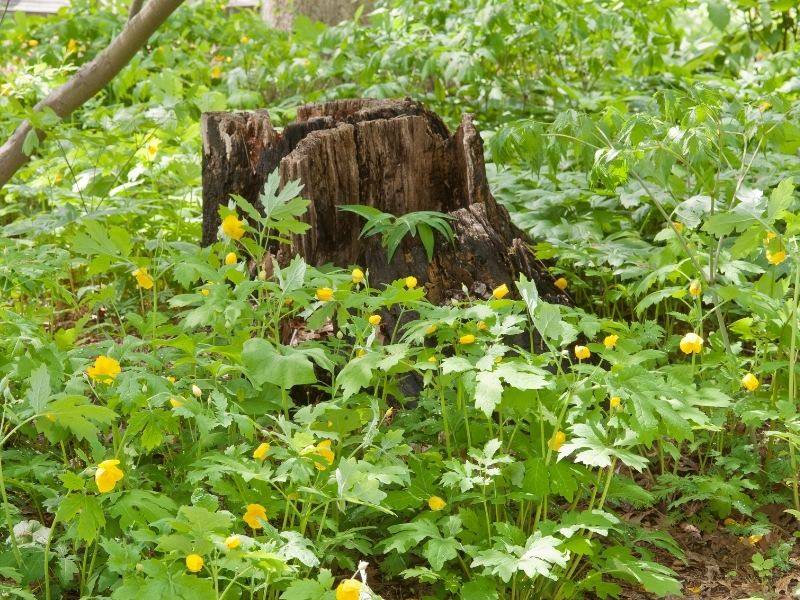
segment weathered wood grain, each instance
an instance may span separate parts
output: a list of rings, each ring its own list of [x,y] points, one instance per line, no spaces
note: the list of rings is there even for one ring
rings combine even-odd
[[[285,264],[297,253],[314,266],[330,263],[344,268],[356,265],[370,269],[370,284],[377,285],[413,275],[426,287],[429,300],[435,303],[463,297],[462,285],[469,289],[472,297],[490,297],[492,289],[504,283],[514,292],[513,282],[522,274],[536,281],[542,293],[554,301],[569,301],[553,284],[546,265],[536,260],[522,232],[511,223],[508,213],[491,195],[486,177],[482,142],[469,114],[452,134],[439,116],[409,98],[398,100],[347,100],[301,106],[297,109],[298,120],[278,134],[271,125],[266,111],[232,114],[211,112],[203,116],[203,169],[204,211],[203,244],[215,241],[219,224],[217,209],[234,192],[255,203],[268,173],[279,166],[282,184],[299,179],[305,186],[301,194],[312,202],[303,220],[312,226],[305,235],[292,237],[290,246],[283,246],[278,253],[278,261]],[[434,259],[429,264],[419,238],[406,237],[390,263],[379,239],[358,239],[364,219],[337,209],[344,204],[368,205],[397,216],[423,210],[436,211],[453,215],[454,246],[437,235]]]

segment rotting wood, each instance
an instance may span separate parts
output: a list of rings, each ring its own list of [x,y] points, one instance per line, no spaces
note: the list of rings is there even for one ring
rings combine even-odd
[[[277,258],[283,265],[297,253],[315,267],[329,262],[344,269],[355,265],[368,268],[373,287],[413,274],[426,289],[429,300],[436,304],[463,297],[462,286],[467,288],[471,297],[488,298],[495,287],[505,283],[515,295],[514,281],[522,274],[535,281],[542,296],[550,302],[570,303],[568,296],[556,288],[545,264],[535,258],[522,232],[510,222],[508,212],[491,196],[486,177],[482,142],[470,115],[463,115],[461,124],[452,134],[439,116],[409,98],[398,100],[347,100],[304,105],[297,109],[298,120],[276,133],[265,110],[239,113],[205,113],[202,120],[203,150],[203,245],[217,240],[219,204],[227,204],[231,193],[239,194],[258,207],[258,195],[268,174],[279,166],[282,183],[299,178],[305,186],[301,195],[312,202],[303,220],[313,226],[305,235],[292,237],[292,245],[281,247]],[[378,238],[358,239],[364,219],[336,208],[344,204],[364,204],[398,216],[425,209],[453,215],[454,246],[437,236],[434,259],[429,264],[419,239],[406,236],[390,264]]]

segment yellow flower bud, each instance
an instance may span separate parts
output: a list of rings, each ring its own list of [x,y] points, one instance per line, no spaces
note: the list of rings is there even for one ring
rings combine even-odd
[[[758,388],[760,384],[759,380],[751,373],[748,372],[741,380],[742,385],[748,390],[752,392]]]
[[[428,504],[430,509],[436,511],[442,510],[446,506],[446,502],[441,498],[437,496],[433,496],[429,499]]]
[[[467,335],[462,336],[459,338],[459,342],[466,345],[471,344],[475,342],[475,336],[471,334],[467,334]]]
[[[561,431],[557,431],[552,438],[548,442],[548,446],[554,451],[558,451],[563,444],[566,440],[566,435]]]
[[[261,443],[253,453],[253,458],[255,458],[263,461],[270,449],[269,443]]]
[[[332,298],[333,292],[332,288],[324,287],[317,289],[316,294],[317,298],[321,301],[326,302],[330,301]]]
[[[405,279],[405,284],[407,288],[412,289],[416,287],[417,285],[417,280],[414,276],[410,276]]]
[[[694,279],[691,283],[689,289],[690,294],[695,297],[699,296],[702,292],[702,284],[698,279]]]
[[[380,324],[381,320],[381,316],[376,314],[371,316],[370,316],[368,320],[371,325],[376,326]]]
[[[237,257],[235,253],[231,252],[226,255],[225,260],[225,264],[227,265],[231,265],[236,264],[237,260]]]
[[[510,292],[506,284],[502,284],[502,285],[498,287],[493,290],[493,295],[495,299],[501,299]]]
[[[357,268],[351,272],[352,278],[353,283],[357,284],[361,282],[364,278],[364,272]]]
[[[564,290],[568,287],[568,282],[565,278],[561,277],[554,282],[554,285],[559,289],[563,291]]]
[[[240,546],[241,542],[240,538],[236,535],[233,535],[226,538],[224,543],[227,549],[231,550],[236,548]]]

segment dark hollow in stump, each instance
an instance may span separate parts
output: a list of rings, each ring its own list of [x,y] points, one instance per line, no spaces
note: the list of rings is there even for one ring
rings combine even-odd
[[[490,298],[493,289],[505,283],[514,297],[517,293],[514,283],[521,274],[535,281],[541,295],[550,302],[571,303],[567,295],[554,286],[546,264],[535,258],[522,232],[512,224],[504,207],[498,204],[488,189],[481,139],[469,114],[462,115],[461,125],[451,134],[442,118],[409,98],[398,100],[358,99],[309,104],[297,108],[297,120],[278,134],[271,124],[266,110],[237,113],[213,112],[202,115],[203,245],[215,242],[220,224],[218,206],[227,204],[231,194],[239,194],[258,207],[258,196],[269,173],[279,166],[282,185],[298,178],[304,185],[302,196],[312,202],[302,219],[313,227],[305,234],[291,237],[292,246],[280,248],[278,262],[285,265],[297,253],[313,266],[330,263],[343,268],[356,266],[369,269],[372,287],[412,275],[427,289],[427,297],[434,305],[463,296],[462,285],[469,289],[472,298]],[[363,204],[397,216],[423,210],[450,213],[456,241],[453,246],[436,234],[433,262],[429,264],[419,237],[406,236],[390,264],[378,237],[358,239],[364,219],[354,214],[337,210],[338,205]]]

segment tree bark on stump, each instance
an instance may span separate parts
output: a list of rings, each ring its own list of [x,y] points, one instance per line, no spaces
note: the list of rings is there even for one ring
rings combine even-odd
[[[279,166],[282,184],[299,178],[304,185],[302,196],[312,202],[302,219],[313,227],[304,235],[291,236],[292,247],[281,246],[277,260],[284,265],[297,253],[313,266],[330,263],[343,268],[358,266],[369,269],[372,287],[411,275],[427,288],[427,297],[435,305],[464,297],[463,286],[473,298],[489,298],[494,288],[506,283],[513,297],[518,297],[514,283],[521,274],[535,281],[541,295],[550,302],[571,303],[569,297],[553,285],[545,263],[536,260],[522,232],[512,224],[504,207],[496,202],[488,188],[481,139],[469,114],[463,115],[461,124],[452,134],[439,116],[409,98],[398,100],[347,100],[303,105],[297,109],[297,121],[276,133],[265,110],[239,113],[205,113],[202,118],[203,156],[203,245],[215,242],[220,223],[217,207],[228,202],[231,193],[239,194],[258,207],[258,196],[269,173]],[[433,260],[429,263],[419,238],[405,237],[390,263],[378,237],[358,239],[364,220],[355,214],[337,210],[343,204],[368,205],[397,216],[421,210],[437,211],[453,216],[454,246],[437,234]]]

